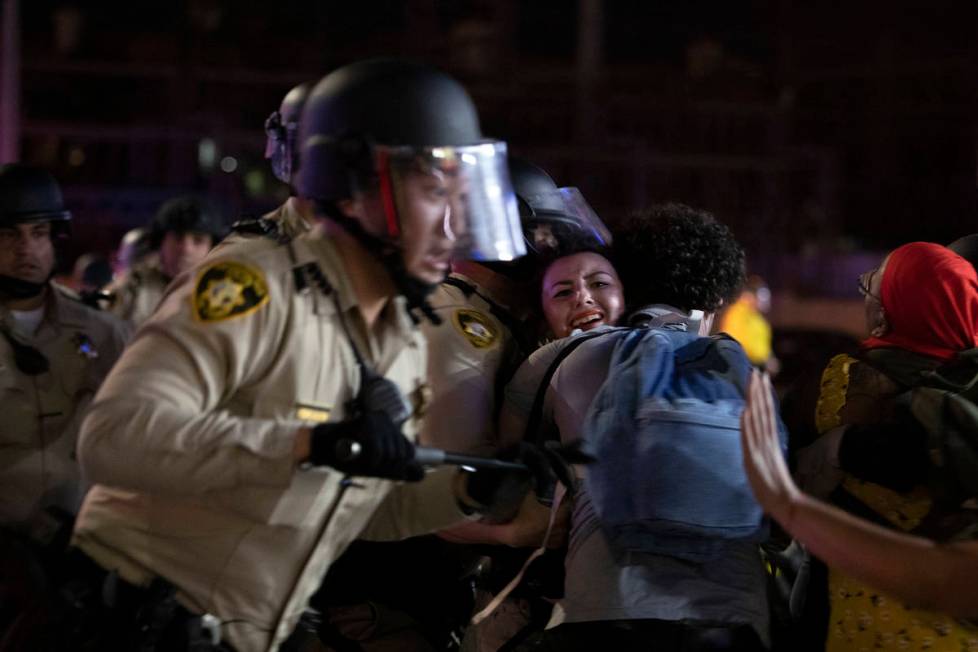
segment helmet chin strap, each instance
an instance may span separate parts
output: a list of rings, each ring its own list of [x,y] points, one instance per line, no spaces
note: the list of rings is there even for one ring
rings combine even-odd
[[[430,294],[438,287],[438,283],[433,284],[418,279],[407,272],[400,249],[391,243],[367,232],[359,221],[346,215],[330,202],[316,202],[320,211],[343,228],[360,242],[368,252],[380,262],[388,273],[398,292],[406,298],[408,307],[413,320],[418,321],[413,311],[417,308],[433,325],[440,325],[443,321],[434,311],[427,299]]]
[[[40,295],[44,290],[47,285],[47,280],[41,283],[37,283],[5,275],[0,275],[0,297],[9,300],[18,300],[34,298]]]

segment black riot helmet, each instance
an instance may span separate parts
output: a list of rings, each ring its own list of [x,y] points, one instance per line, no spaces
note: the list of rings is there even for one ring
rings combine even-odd
[[[149,243],[152,250],[159,248],[168,232],[183,233],[201,233],[211,236],[213,246],[227,234],[224,220],[217,210],[207,202],[194,196],[182,196],[168,200],[159,208],[150,225],[149,234]]]
[[[0,165],[0,226],[11,226],[15,224],[45,222],[67,223],[71,218],[71,213],[65,209],[61,189],[52,175],[43,169],[19,163]]]
[[[419,147],[476,145],[483,141],[475,106],[467,93],[455,80],[433,69],[406,61],[375,59],[345,66],[324,77],[315,87],[301,120],[300,135],[304,171],[300,172],[299,189],[304,197],[320,200],[338,200],[352,197],[354,189],[349,171],[370,171],[373,165],[368,148],[374,145]]]
[[[71,213],[65,209],[60,187],[52,175],[43,169],[19,163],[0,165],[0,228],[12,228],[22,224],[51,223],[51,239],[57,255],[58,244],[67,236]],[[55,270],[52,266],[43,282],[0,274],[0,299],[24,299],[37,296],[43,291]]]
[[[424,65],[393,59],[377,59],[346,65],[323,78],[311,91],[300,119],[300,161],[297,188],[299,196],[314,201],[319,212],[340,224],[380,258],[401,292],[415,306],[425,309],[424,295],[435,286],[408,276],[403,261],[404,238],[411,237],[412,184],[421,177],[437,191],[428,199],[438,202],[441,226],[455,258],[479,260],[511,260],[524,254],[516,200],[510,187],[505,143],[483,139],[475,106],[464,88],[451,77]],[[357,200],[362,209],[356,219],[342,212],[337,205],[344,200]]]
[[[265,158],[270,160],[274,176],[291,186],[298,167],[298,128],[300,115],[312,86],[312,82],[306,82],[292,88],[285,96],[279,108],[268,117],[265,123],[265,131],[267,136]]]
[[[578,189],[573,187],[558,187],[548,173],[541,168],[523,159],[510,157],[509,165],[510,175],[518,201],[523,232],[528,253],[538,255],[549,255],[559,250],[562,244],[572,240],[578,246],[588,243],[596,248],[605,247],[611,244],[611,233],[593,210]]]

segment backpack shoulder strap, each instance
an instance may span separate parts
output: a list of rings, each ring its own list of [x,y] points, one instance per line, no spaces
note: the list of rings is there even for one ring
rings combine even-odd
[[[579,335],[563,347],[547,369],[538,386],[523,438],[524,441],[533,441],[539,443],[540,438],[538,431],[542,417],[544,403],[551,380],[561,363],[579,346],[586,341],[605,334],[604,332]]]

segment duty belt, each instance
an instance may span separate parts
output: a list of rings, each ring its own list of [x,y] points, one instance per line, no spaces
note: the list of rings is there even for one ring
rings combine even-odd
[[[84,621],[91,615],[98,621],[112,624],[112,632],[99,631],[94,633],[98,640],[107,639],[107,645],[99,647],[104,650],[129,649],[141,652],[226,652],[234,649],[221,641],[220,621],[211,614],[198,615],[190,612],[175,600],[176,587],[162,578],[156,578],[146,587],[136,586],[122,579],[116,571],[107,571],[77,549],[69,551],[66,566],[67,576],[60,589],[60,594],[72,611]]]

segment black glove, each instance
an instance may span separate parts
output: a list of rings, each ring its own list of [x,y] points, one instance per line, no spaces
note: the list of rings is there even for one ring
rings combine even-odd
[[[496,522],[506,522],[514,518],[526,494],[533,489],[540,500],[546,504],[552,500],[554,488],[558,478],[554,471],[547,451],[537,446],[523,442],[503,450],[496,457],[502,460],[523,463],[527,470],[478,469],[474,470],[464,469],[466,475],[465,492],[471,500],[479,504],[489,520]]]
[[[384,478],[393,480],[420,481],[424,476],[424,469],[414,460],[415,452],[414,444],[406,438],[384,412],[370,411],[348,421],[320,424],[312,430],[309,461],[315,465],[327,465],[349,475]]]

